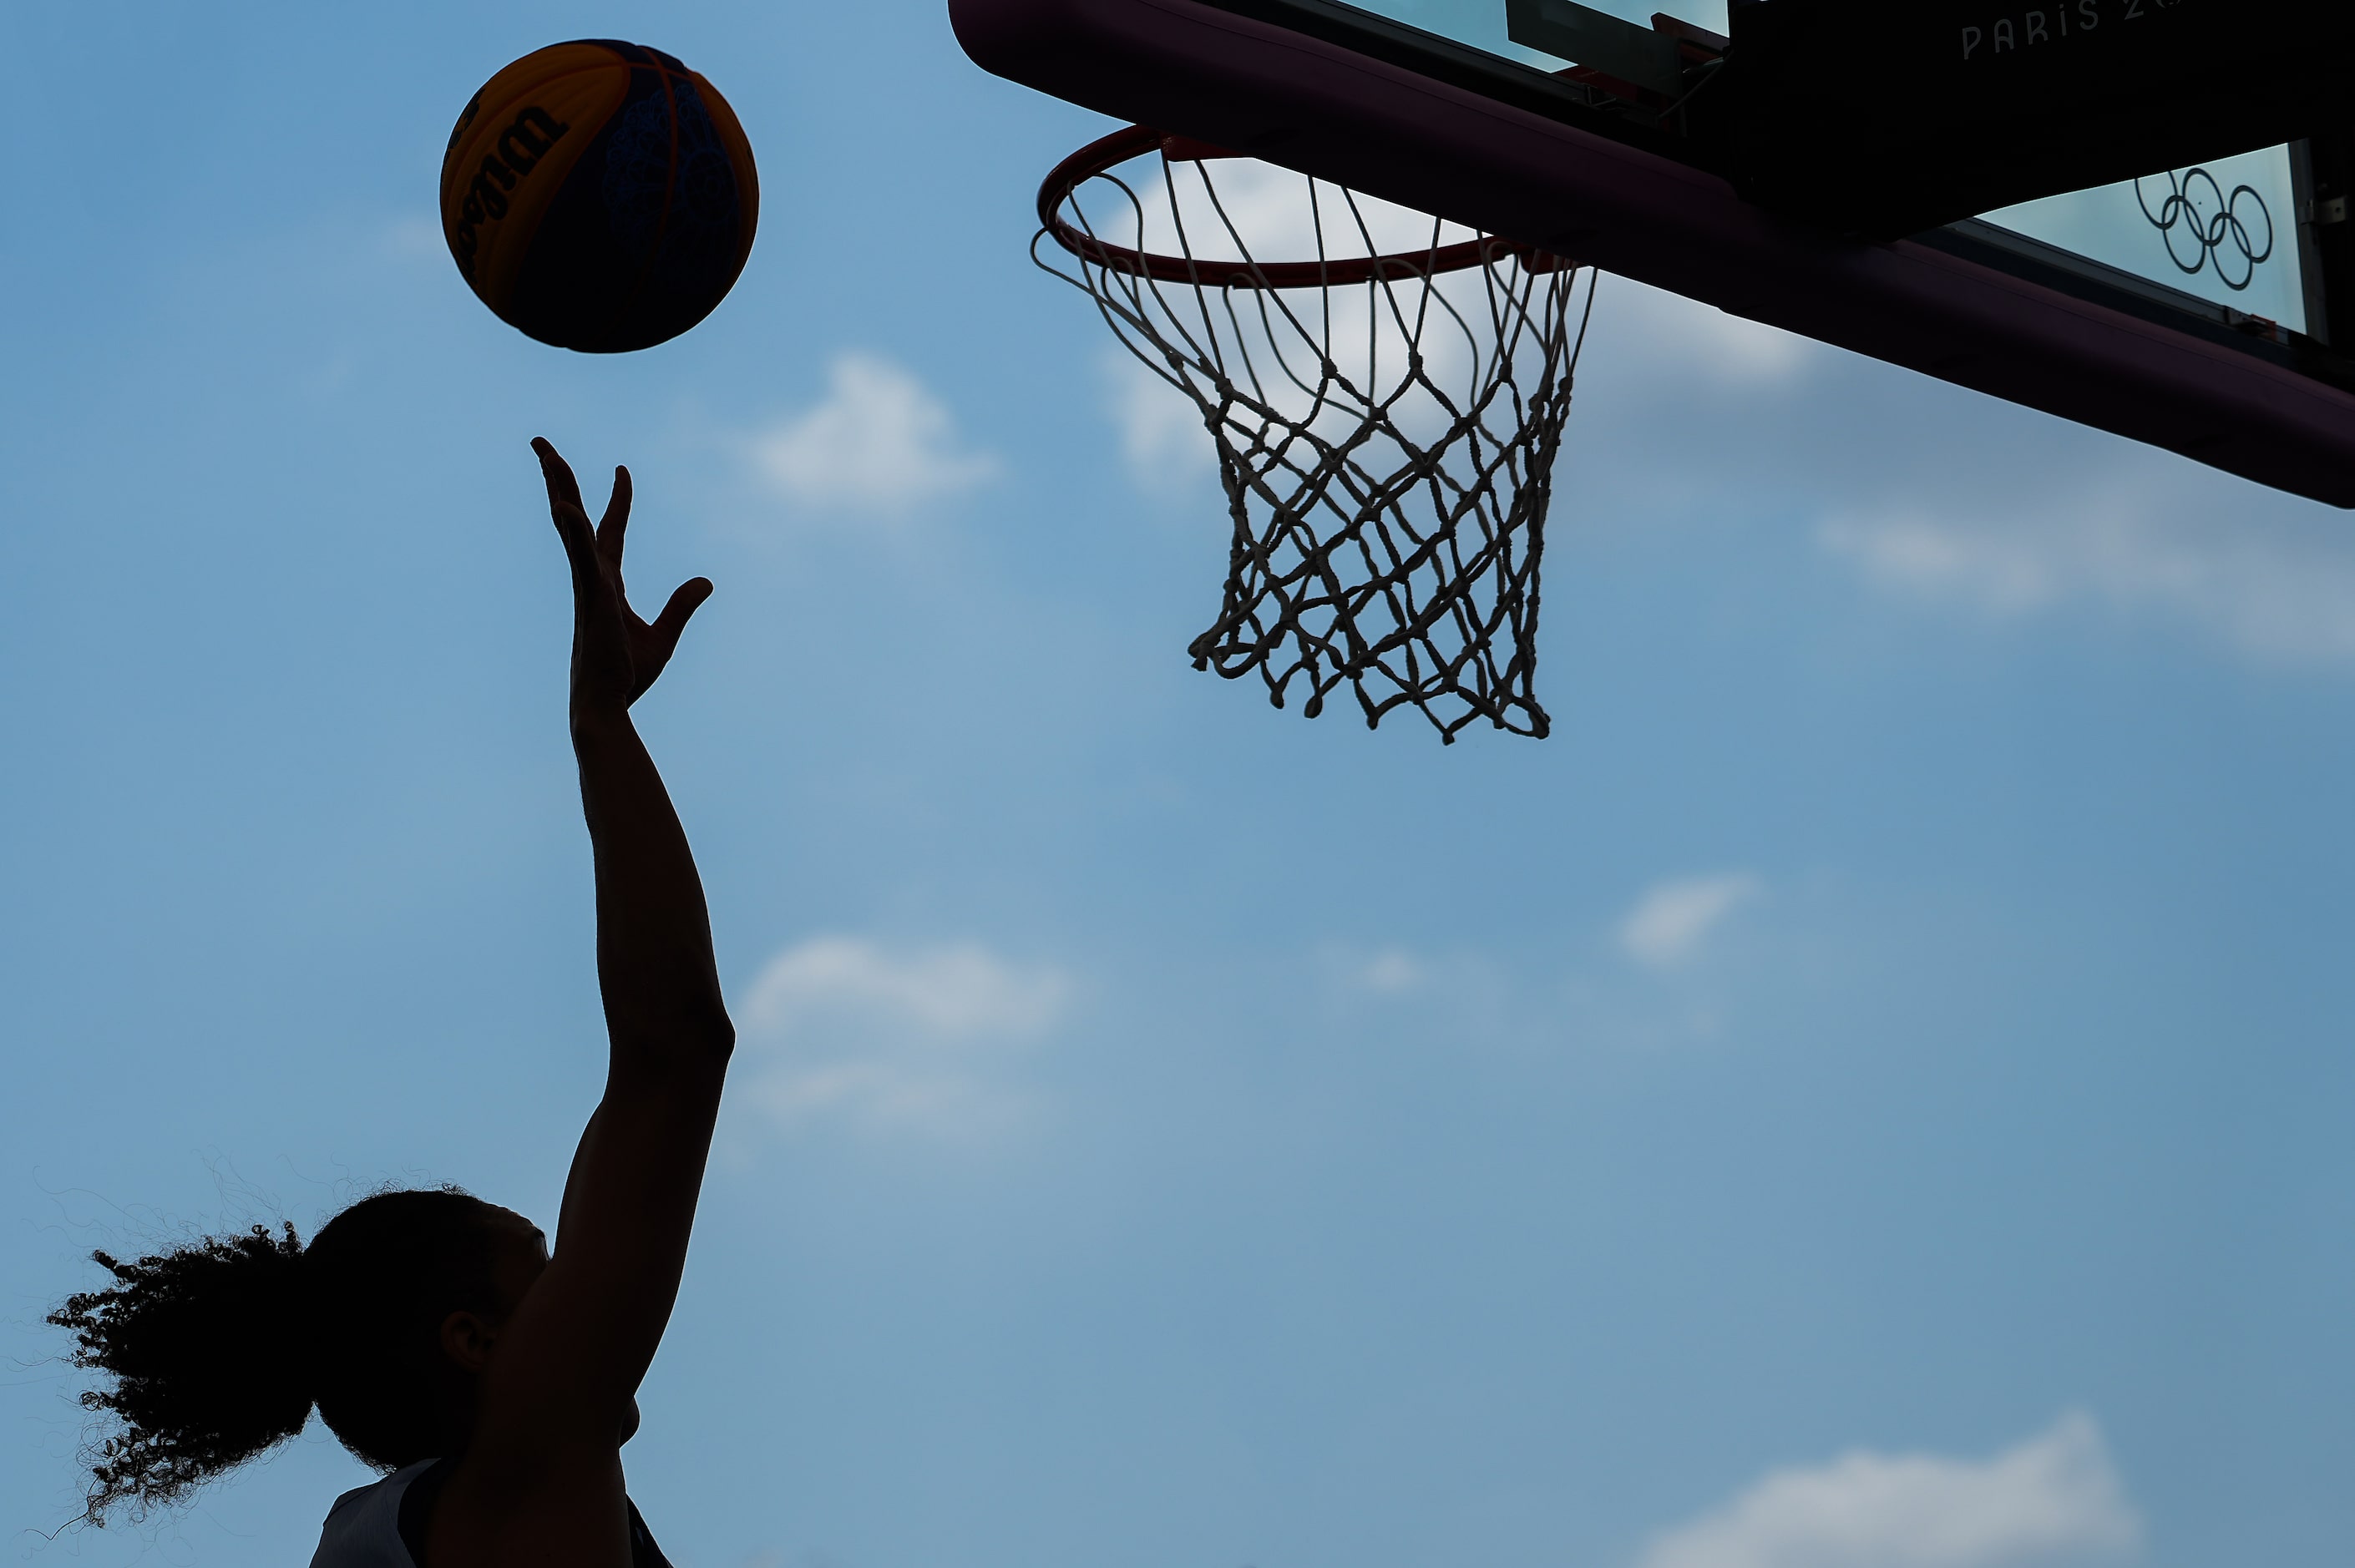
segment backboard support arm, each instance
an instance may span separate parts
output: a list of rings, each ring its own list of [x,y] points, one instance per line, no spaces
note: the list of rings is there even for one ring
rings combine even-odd
[[[2342,507],[2355,507],[2355,392],[2327,378],[2345,368],[2320,348],[2281,344],[2185,313],[2179,323],[2037,281],[1990,259],[1909,239],[1880,244],[1841,238],[1746,202],[1724,177],[1339,44],[1202,0],[950,0],[951,17],[966,52],[986,69],[1107,114],[1200,139],[1556,254],[1567,255],[1738,314],[2158,447],[2268,485]]]

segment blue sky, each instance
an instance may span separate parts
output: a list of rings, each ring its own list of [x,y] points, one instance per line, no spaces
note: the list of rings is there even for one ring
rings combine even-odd
[[[628,1454],[633,1493],[682,1568],[1945,1568],[2342,1562],[2355,1524],[2350,892],[2355,885],[2355,534],[2343,515],[1605,279],[1557,491],[1541,648],[1551,740],[1308,721],[1189,668],[1182,651],[1216,609],[1226,527],[1207,471],[1133,403],[1092,312],[1025,257],[1038,175],[1103,123],[970,68],[933,0],[857,6],[27,7],[5,120],[18,201],[0,234],[5,768],[0,774],[1,1103],[0,1547],[22,1563],[299,1563],[357,1467],[315,1428],[174,1519],[47,1539],[74,1511],[77,1412],[41,1317],[96,1246],[285,1214],[304,1227],[382,1180],[451,1180],[546,1219],[599,1077],[587,862],[564,740],[565,580],[525,440],[636,472],[635,580],[720,586],[642,719],[700,851],[743,1046],[683,1299]],[[619,360],[546,351],[491,320],[458,282],[432,217],[439,149],[473,87],[531,47],[596,34],[655,43],[709,73],[736,105],[763,160],[763,232],[736,294],[687,338]]]

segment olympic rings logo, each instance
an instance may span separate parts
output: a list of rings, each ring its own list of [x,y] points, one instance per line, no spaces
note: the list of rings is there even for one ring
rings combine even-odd
[[[2137,202],[2148,222],[2162,232],[2169,257],[2182,272],[2194,276],[2212,267],[2218,280],[2234,292],[2249,289],[2257,268],[2273,257],[2276,235],[2270,212],[2259,193],[2244,183],[2226,196],[2219,182],[2203,167],[2194,167],[2181,176],[2167,173],[2170,193],[2154,212],[2139,178],[2135,181]],[[2261,246],[2254,241],[2251,225],[2262,221],[2264,238]],[[2243,217],[2244,197],[2250,211]]]

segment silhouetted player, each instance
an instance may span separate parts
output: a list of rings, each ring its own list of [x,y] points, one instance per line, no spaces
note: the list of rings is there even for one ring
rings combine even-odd
[[[655,1351],[676,1298],[733,1037],[716,975],[704,896],[685,833],[628,710],[656,679],[711,585],[700,577],[680,587],[651,626],[627,606],[621,567],[632,486],[621,469],[604,518],[592,531],[572,472],[550,445],[536,440],[556,525],[570,561],[575,603],[570,719],[596,871],[599,972],[611,1043],[608,1083],[570,1167],[553,1253],[530,1220],[453,1189],[381,1192],[345,1209],[303,1247],[291,1226],[203,1242],[129,1263],[99,1254],[115,1284],[72,1298],[51,1319],[78,1335],[77,1364],[112,1375],[83,1402],[122,1422],[95,1465],[90,1517],[119,1505],[165,1503],[301,1430],[314,1404],[337,1438],[388,1478],[336,1499],[313,1568],[649,1568],[666,1562],[625,1495],[620,1449],[638,1425],[634,1393]]]

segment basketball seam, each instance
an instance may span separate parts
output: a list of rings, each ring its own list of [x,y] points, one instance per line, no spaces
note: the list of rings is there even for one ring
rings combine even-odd
[[[677,95],[671,81],[673,73],[659,66],[650,67],[660,73],[668,110],[669,151],[663,203],[655,235],[629,291],[606,320],[603,329],[609,333],[634,310],[645,292],[667,231],[678,169],[679,116]]]

